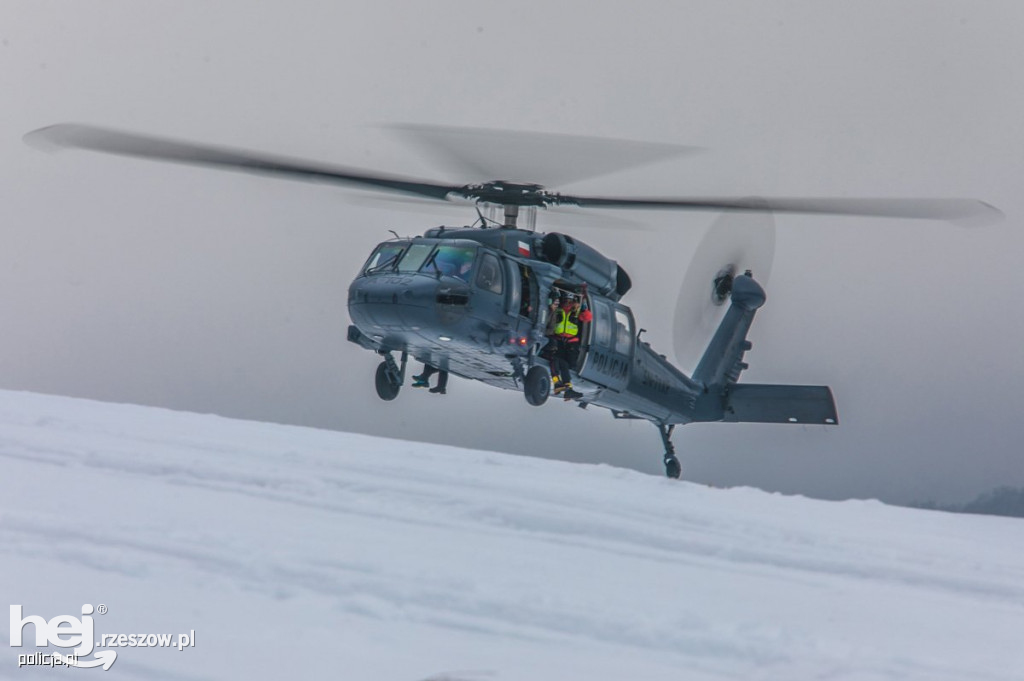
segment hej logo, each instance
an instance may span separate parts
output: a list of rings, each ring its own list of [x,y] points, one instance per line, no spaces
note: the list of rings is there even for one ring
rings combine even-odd
[[[116,660],[117,652],[109,650],[97,652],[94,659],[88,661],[77,659],[91,654],[94,647],[95,634],[93,617],[94,607],[90,604],[84,604],[81,609],[82,619],[68,615],[59,615],[47,621],[41,616],[32,615],[23,617],[23,609],[21,605],[10,605],[10,646],[20,648],[23,644],[23,632],[28,623],[34,626],[36,647],[51,645],[61,648],[72,648],[73,657],[69,656],[64,658],[64,664],[80,667],[94,667],[102,665],[106,671]],[[103,605],[99,610],[103,613]]]

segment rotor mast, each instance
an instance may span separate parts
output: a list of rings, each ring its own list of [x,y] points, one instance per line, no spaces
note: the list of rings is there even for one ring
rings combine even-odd
[[[505,229],[522,229],[530,231],[536,231],[536,206],[516,204],[484,204],[488,221]]]

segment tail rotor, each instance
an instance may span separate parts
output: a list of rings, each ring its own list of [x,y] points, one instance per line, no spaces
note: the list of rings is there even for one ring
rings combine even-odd
[[[766,207],[764,212],[734,211],[725,212],[711,224],[697,247],[684,277],[676,305],[674,324],[674,348],[677,360],[682,367],[695,366],[722,319],[728,306],[733,279],[749,270],[763,286],[770,275],[775,251],[775,224],[770,208]]]

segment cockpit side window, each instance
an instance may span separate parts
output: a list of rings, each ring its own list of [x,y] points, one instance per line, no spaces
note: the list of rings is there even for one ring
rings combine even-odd
[[[477,286],[484,290],[497,294],[503,293],[503,288],[502,269],[499,260],[492,253],[484,253],[481,259],[478,267],[476,280]]]
[[[405,244],[401,243],[385,243],[379,245],[368,261],[363,271],[364,274],[372,274],[380,272],[393,270],[395,265],[405,248]]]
[[[471,279],[473,272],[473,264],[476,254],[476,248],[471,246],[463,246],[441,245],[423,267],[423,272],[438,273],[442,276],[449,276],[458,278],[468,283]]]
[[[411,245],[406,253],[398,264],[398,271],[405,273],[418,271],[428,256],[433,249],[434,244],[430,243],[416,243]]]

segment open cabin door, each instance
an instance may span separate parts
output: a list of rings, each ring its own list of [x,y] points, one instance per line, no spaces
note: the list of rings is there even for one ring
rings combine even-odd
[[[539,296],[539,288],[532,271],[527,267],[510,259],[503,259],[508,284],[506,294],[506,313],[513,321],[513,330],[527,337],[538,319],[538,310],[536,302]]]
[[[587,380],[617,391],[624,390],[628,382],[630,362],[633,355],[635,339],[634,322],[630,309],[624,306],[596,296],[590,296],[593,319],[582,367],[579,372],[580,376]]]

